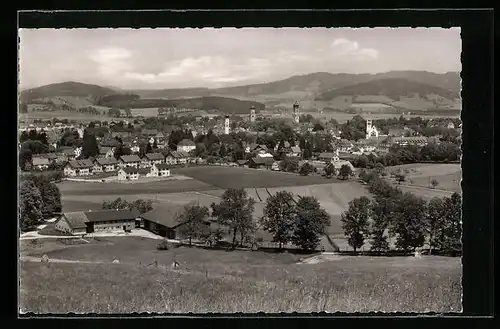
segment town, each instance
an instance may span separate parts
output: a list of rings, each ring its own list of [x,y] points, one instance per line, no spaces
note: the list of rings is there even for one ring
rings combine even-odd
[[[429,71],[372,71],[372,63],[391,69],[394,61],[382,48],[375,50],[363,33],[408,33],[397,29],[354,31],[351,38],[334,29],[311,34],[308,30],[286,34],[266,29],[163,30],[81,30],[27,30],[22,63],[43,60],[48,64],[24,73],[21,67],[18,128],[20,313],[108,313],[355,312],[458,312],[461,306],[462,202],[462,133],[459,62],[443,74],[434,57],[428,58]],[[32,41],[38,38],[79,48],[59,61],[69,61],[62,71],[49,55],[30,57],[47,51]],[[174,48],[182,57],[138,45],[151,40],[160,47],[164,36],[186,40]],[[422,31],[430,37],[460,40],[456,30]],[[397,42],[387,47],[405,59],[414,55]],[[190,51],[210,40],[223,55],[207,55],[213,48],[203,46],[196,54]],[[100,43],[91,52],[75,40]],[[313,51],[296,45],[300,42],[318,42]],[[422,48],[428,44],[418,36],[408,39]],[[278,45],[279,52],[266,54],[269,45]],[[108,46],[111,36],[117,40],[116,48]],[[245,55],[234,56],[233,46]]]

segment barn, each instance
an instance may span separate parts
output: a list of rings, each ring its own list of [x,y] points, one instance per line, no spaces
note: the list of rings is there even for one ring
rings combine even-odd
[[[178,205],[170,204],[168,205],[158,205],[151,211],[141,214],[140,217],[144,230],[145,229],[153,233],[164,237],[168,239],[174,239],[183,238],[181,231],[183,223],[178,220],[179,216],[184,212],[184,205]],[[210,222],[208,220],[206,224],[209,228]]]
[[[61,215],[55,223],[55,228],[62,232],[74,234],[79,234],[92,233],[100,231],[117,231],[129,231],[136,226],[136,219],[139,218],[139,212],[135,209],[131,210],[127,209],[109,209],[105,210],[101,210],[84,212],[70,212],[61,214]]]

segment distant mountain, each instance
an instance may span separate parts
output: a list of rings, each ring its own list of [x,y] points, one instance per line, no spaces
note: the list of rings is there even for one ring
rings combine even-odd
[[[335,102],[329,101],[339,95],[356,97],[380,95],[389,98],[394,101],[399,101],[401,97],[405,97],[417,93],[423,99],[438,96],[450,102],[459,95],[461,87],[460,73],[456,72],[441,74],[423,71],[391,71],[386,73],[372,74],[353,74],[320,72],[294,76],[282,80],[258,84],[221,88],[149,89],[135,89],[126,90],[114,87],[105,87],[75,82],[64,82],[26,90],[21,92],[21,101],[30,102],[36,99],[73,96],[83,97],[88,101],[99,104],[104,96],[115,95],[136,95],[138,99],[132,103],[124,97],[122,105],[128,106],[155,107],[150,104],[167,104],[159,106],[171,106],[168,104],[198,104],[197,106],[211,106],[227,108],[229,104],[235,105],[239,110],[245,100],[270,107],[290,107],[293,102],[299,101],[304,109],[309,108],[338,107]],[[426,101],[416,105],[415,108],[426,108],[430,104]],[[162,103],[160,100],[170,100],[175,102]],[[121,104],[115,99],[113,104]],[[196,99],[188,102],[189,97]],[[232,99],[232,101],[223,101],[223,99]],[[432,98],[429,102],[436,102]]]
[[[70,81],[71,82],[65,82],[47,85],[22,91],[20,94],[20,101],[28,103],[37,99],[66,96],[91,98],[95,97],[99,97],[107,95],[116,94],[117,92],[110,88]]]
[[[459,93],[433,85],[417,82],[411,80],[400,78],[385,78],[356,84],[332,90],[320,94],[314,99],[318,101],[328,101],[341,96],[357,96],[370,95],[385,96],[395,101],[399,101],[401,97],[412,97],[417,96],[424,98],[439,96],[445,99],[452,100],[459,98]]]
[[[400,78],[431,85],[456,92],[460,91],[460,74],[457,72],[452,72],[441,74],[423,71],[390,71],[390,72],[375,74],[350,74],[340,73],[336,74],[321,72],[295,76],[282,80],[272,82],[233,87],[219,88],[214,89],[204,88],[171,89],[157,90],[131,90],[130,92],[146,97],[166,97],[170,98],[187,97],[198,97],[212,95],[241,96],[268,95],[288,93],[297,91],[306,92],[310,94],[317,94],[355,84],[377,80],[391,78]]]

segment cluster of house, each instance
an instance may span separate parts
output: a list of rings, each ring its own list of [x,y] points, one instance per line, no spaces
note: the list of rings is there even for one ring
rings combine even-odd
[[[158,205],[152,210],[145,213],[141,214],[135,209],[116,209],[94,210],[75,212],[68,212],[60,214],[55,222],[55,229],[61,232],[73,235],[82,235],[100,232],[122,231],[129,232],[135,228],[142,228],[169,239],[175,239],[180,237],[181,233],[180,228],[185,224],[177,220],[179,215],[184,209],[184,205]],[[206,221],[205,224],[210,227],[213,221]]]
[[[64,168],[64,173],[66,177],[85,176],[106,172],[117,172],[118,180],[134,180],[143,177],[165,177],[170,176],[170,167],[173,165],[191,163],[196,163],[201,160],[192,156],[187,151],[171,151],[166,155],[162,153],[146,153],[142,158],[136,154],[120,156],[117,160],[114,156],[99,157],[94,159],[90,159],[76,160],[78,159],[69,160]]]

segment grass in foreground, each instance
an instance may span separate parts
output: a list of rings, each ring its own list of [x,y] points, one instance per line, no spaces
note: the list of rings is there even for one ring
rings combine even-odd
[[[256,252],[209,250],[183,247],[166,251],[155,251],[156,242],[146,239],[140,245],[116,239],[103,240],[97,243],[72,246],[57,246],[58,241],[52,241],[45,246],[30,249],[28,244],[21,247],[28,255],[45,253],[51,258],[104,261],[104,264],[21,263],[20,309],[24,312],[45,313],[120,313],[143,312],[171,313],[240,312],[367,312],[371,311],[394,312],[459,312],[461,308],[461,267],[459,258],[425,257],[418,259],[411,257],[348,257],[317,264],[297,264],[299,256],[287,253],[275,254]],[[174,259],[181,264],[178,269],[172,269],[170,265]],[[160,267],[145,266],[155,259]],[[115,258],[120,258],[120,264],[110,263]]]

